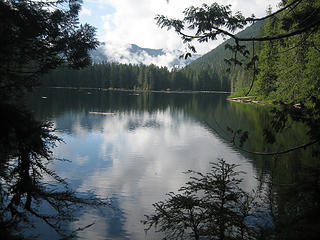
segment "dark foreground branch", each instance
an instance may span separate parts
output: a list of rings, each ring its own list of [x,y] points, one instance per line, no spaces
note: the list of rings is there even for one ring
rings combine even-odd
[[[320,139],[316,139],[316,140],[309,142],[305,144],[293,147],[282,151],[272,152],[260,152],[250,151],[240,147],[235,144],[234,145],[237,149],[244,152],[253,154],[258,155],[270,156],[271,155],[278,155],[285,154],[290,152],[295,151],[299,149],[304,149],[319,142],[320,140]]]
[[[220,28],[212,26],[213,31],[202,35],[196,35],[194,36],[183,33],[181,30],[175,31],[183,37],[187,39],[200,39],[198,40],[205,39],[212,39],[212,35],[214,38],[219,34],[223,34],[232,38],[236,41],[242,42],[255,41],[261,42],[266,41],[278,40],[298,35],[303,33],[320,26],[320,20],[318,20],[314,22],[306,26],[307,27],[300,28],[296,30],[291,32],[273,35],[261,37],[251,37],[247,38],[239,37],[232,33],[226,30],[224,30]]]

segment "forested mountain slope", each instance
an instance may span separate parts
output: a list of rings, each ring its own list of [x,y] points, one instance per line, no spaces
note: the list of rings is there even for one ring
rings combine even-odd
[[[292,104],[309,105],[312,109],[317,110],[312,115],[319,115],[320,95],[320,25],[315,25],[311,29],[300,34],[294,35],[289,38],[272,41],[267,41],[263,43],[262,48],[259,53],[258,70],[257,78],[252,93],[264,100],[282,102]],[[276,34],[283,34],[289,32],[294,32],[297,26],[301,28],[307,27],[315,21],[319,23],[320,7],[320,0],[315,1],[304,1],[293,11],[281,13],[278,17],[269,18],[263,28],[262,36],[268,36]]]
[[[234,39],[228,39],[217,47],[201,57],[190,63],[183,71],[203,74],[207,74],[209,78],[218,78],[222,82],[221,84],[229,86],[231,91],[235,91],[240,88],[245,87],[250,81],[250,71],[246,70],[245,63],[241,66],[229,66],[225,61],[225,59],[230,59],[234,53],[226,48],[226,44],[233,45],[235,44]],[[260,21],[248,27],[244,30],[238,33],[237,36],[242,37],[253,37],[258,36],[261,32],[261,28],[265,21]],[[251,51],[252,46],[252,42],[245,42],[240,44],[246,46],[247,49]],[[258,52],[262,45],[256,44],[255,47],[256,52]],[[229,67],[231,71],[227,71]]]

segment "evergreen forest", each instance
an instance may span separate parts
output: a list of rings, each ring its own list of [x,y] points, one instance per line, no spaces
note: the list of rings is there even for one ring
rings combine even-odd
[[[274,100],[289,103],[314,103],[320,100],[320,33],[319,29],[314,29],[313,31],[294,36],[290,38],[264,42],[258,54],[258,64],[257,81],[254,86],[254,94],[265,100]],[[315,18],[320,6],[320,1],[312,1],[312,4],[305,2],[299,6],[295,12],[281,14],[279,17],[274,17],[267,20],[262,29],[262,35],[267,36],[275,34],[281,34],[285,32],[292,31],[299,20],[303,18],[305,23]],[[313,6],[315,8],[314,12],[307,17],[302,14]]]
[[[165,90],[182,91],[186,90],[199,91],[221,91],[230,92],[230,83],[225,75],[220,75],[211,69],[200,70],[194,70],[190,68],[179,69],[177,68],[170,70],[166,67],[160,67],[153,65],[139,65],[112,63],[98,63],[81,70],[77,70],[66,68],[60,68],[51,72],[43,77],[44,85],[46,86],[61,87],[94,88],[117,89],[144,90]]]

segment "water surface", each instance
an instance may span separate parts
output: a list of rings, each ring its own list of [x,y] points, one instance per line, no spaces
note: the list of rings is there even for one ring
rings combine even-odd
[[[242,188],[249,190],[257,185],[256,176],[267,168],[269,159],[243,153],[231,144],[232,133],[226,129],[243,129],[249,131],[249,138],[244,147],[256,151],[280,150],[283,144],[269,145],[263,141],[263,128],[269,124],[270,117],[266,108],[255,106],[242,106],[226,101],[227,94],[190,94],[148,93],[134,94],[127,92],[112,92],[92,90],[52,89],[38,89],[28,100],[28,104],[38,119],[53,122],[57,135],[63,139],[64,143],[59,143],[53,151],[55,157],[71,160],[71,162],[56,163],[52,167],[62,177],[67,179],[73,189],[84,195],[93,194],[99,197],[110,197],[113,203],[120,211],[108,209],[103,212],[98,210],[86,209],[79,211],[79,221],[69,226],[73,229],[95,222],[94,226],[78,233],[79,238],[92,239],[152,239],[161,237],[155,233],[150,231],[146,236],[141,222],[145,215],[152,211],[152,203],[165,199],[165,194],[178,189],[188,180],[184,172],[190,169],[203,172],[209,171],[211,163],[222,157],[228,162],[240,165],[238,169],[246,172]],[[293,145],[305,139],[296,132],[287,132],[286,144]],[[42,226],[41,235],[51,239],[57,239],[53,232]],[[294,158],[290,154],[284,158]],[[289,164],[286,169],[294,168]]]

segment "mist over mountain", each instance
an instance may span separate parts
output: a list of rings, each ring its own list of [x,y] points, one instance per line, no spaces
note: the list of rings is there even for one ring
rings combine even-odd
[[[176,67],[180,68],[185,66],[202,55],[194,54],[191,58],[185,59],[179,57],[184,53],[180,50],[171,51],[164,49],[158,49],[144,48],[139,46],[135,44],[119,45],[107,43],[102,43],[97,49],[92,51],[91,55],[93,63],[109,62],[114,62],[126,64],[140,64],[149,65],[153,64],[159,66],[164,66],[170,68]]]

